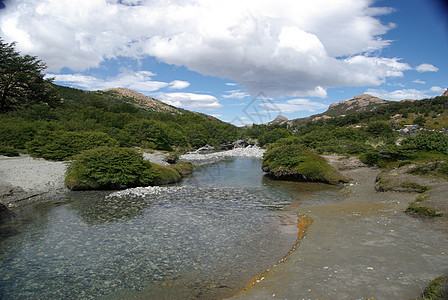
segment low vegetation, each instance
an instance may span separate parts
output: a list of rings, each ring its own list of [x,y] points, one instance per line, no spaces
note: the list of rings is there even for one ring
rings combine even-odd
[[[183,162],[176,165],[168,167],[157,165],[143,159],[143,155],[135,149],[130,148],[108,147],[105,146],[86,150],[75,156],[69,164],[66,177],[66,186],[73,190],[100,189],[119,189],[139,186],[158,185],[172,183],[179,181],[183,175],[189,174],[192,168],[191,164]]]
[[[443,300],[448,299],[448,276],[441,276],[431,281],[431,282],[425,290],[423,294],[423,297],[418,299],[435,300]]]
[[[348,182],[349,179],[345,177],[327,163],[325,159],[320,156],[313,153],[303,151],[293,145],[277,143],[271,146],[265,154],[262,165],[263,170],[272,176],[278,178],[284,178],[308,181],[317,181],[332,184],[336,184],[340,182]]]

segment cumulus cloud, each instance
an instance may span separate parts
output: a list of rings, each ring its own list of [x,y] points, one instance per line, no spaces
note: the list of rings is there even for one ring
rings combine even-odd
[[[211,95],[191,93],[156,93],[154,97],[166,103],[177,107],[181,107],[187,109],[214,109],[222,107],[217,98]]]
[[[395,25],[381,23],[377,16],[392,12],[389,8],[371,7],[373,0],[315,0],[311,1],[269,0],[192,0],[178,1],[154,0],[150,1],[118,0],[10,0],[0,16],[0,35],[7,41],[17,41],[19,50],[38,56],[46,62],[50,70],[56,72],[65,67],[79,71],[98,66],[102,61],[122,56],[134,58],[152,56],[165,63],[182,66],[205,75],[216,76],[234,81],[254,95],[261,91],[271,96],[324,97],[328,87],[379,85],[390,77],[400,77],[409,66],[395,58],[374,57],[372,53],[389,45],[390,41],[380,38]]]
[[[250,96],[248,93],[238,89],[239,90],[235,90],[227,91],[228,94],[226,94],[222,95],[223,98],[238,99],[242,99],[246,98]]]
[[[429,64],[423,63],[416,67],[416,71],[421,72],[435,72],[439,70],[438,68],[431,64]]]
[[[314,102],[308,99],[292,99],[285,102],[265,102],[261,105],[267,110],[262,112],[278,112],[286,114],[286,113],[301,112],[313,112],[317,110],[322,110],[328,108],[328,105],[318,102]]]
[[[190,83],[186,81],[177,80],[173,80],[175,81],[170,82],[169,87],[171,89],[183,89],[191,85],[190,84]]]
[[[419,79],[417,79],[415,80],[411,81],[414,83],[422,84],[426,84],[426,82]]]
[[[435,86],[430,88],[429,90],[405,89],[390,91],[385,90],[381,89],[368,89],[365,93],[384,99],[389,100],[393,100],[398,101],[406,99],[418,99],[416,100],[440,96],[444,92],[443,88]]]
[[[101,90],[110,88],[123,87],[145,93],[157,91],[158,90],[167,87],[171,89],[182,89],[188,87],[189,83],[184,81],[176,80],[169,83],[151,80],[155,74],[148,71],[139,71],[137,72],[124,72],[120,73],[116,76],[104,79],[100,79],[93,76],[78,74],[48,74],[48,77],[53,77],[56,83],[62,83],[66,85],[70,85],[88,90]]]

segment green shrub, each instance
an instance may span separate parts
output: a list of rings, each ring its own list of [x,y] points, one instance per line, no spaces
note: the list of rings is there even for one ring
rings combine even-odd
[[[439,171],[443,174],[448,175],[448,163],[444,163],[439,166]]]
[[[316,181],[334,184],[341,182],[348,182],[349,180],[328,164],[324,158],[316,154],[302,151],[300,148],[294,145],[281,145],[275,144],[267,150],[264,156],[262,165],[263,171],[267,172],[271,175],[278,178],[293,178],[308,181]]]
[[[0,144],[0,155],[8,156],[10,157],[19,156],[19,153],[14,147],[7,145]]]
[[[425,117],[420,115],[420,116],[417,117],[417,118],[413,120],[413,124],[421,126],[424,126],[426,122],[426,121]]]
[[[379,121],[377,121],[369,124],[366,129],[366,132],[373,136],[378,137],[390,138],[394,136],[395,135],[393,129],[391,125],[385,122]]]
[[[379,163],[380,157],[379,151],[372,149],[362,154],[361,154],[359,158],[361,162],[362,162],[369,165],[376,165]]]
[[[406,149],[412,150],[435,151],[443,153],[448,155],[448,137],[442,133],[429,131],[420,131],[418,135],[414,137],[410,137],[403,141],[402,146]]]
[[[292,133],[290,130],[282,128],[276,128],[272,130],[264,133],[258,138],[259,144],[261,146],[276,142],[278,140],[284,138],[286,138],[292,135]]]
[[[152,165],[148,162],[143,160],[143,155],[136,150],[128,148],[104,147],[100,147],[84,151],[75,157],[69,164],[66,177],[66,185],[71,189],[92,189],[119,188],[133,186],[148,185],[152,177]]]
[[[441,276],[431,281],[427,288],[425,290],[423,296],[425,297],[422,299],[435,300],[444,300],[448,299],[448,276]]]
[[[7,145],[13,147],[17,149],[25,149],[25,144],[33,139],[37,132],[36,125],[31,122],[24,121],[21,119],[6,119],[6,118],[0,121],[0,140],[2,144]]]
[[[406,212],[410,212],[415,213],[419,215],[433,218],[434,217],[442,217],[443,215],[443,213],[439,211],[435,210],[424,205],[419,205],[415,202],[413,202],[412,201],[406,210]]]
[[[42,131],[37,134],[32,141],[26,143],[26,148],[29,154],[34,157],[40,157],[53,160],[65,160],[70,158],[75,155],[79,154],[82,151],[101,146],[117,146],[118,142],[114,139],[110,138],[106,133],[98,132],[78,132],[56,131]]]
[[[188,162],[182,162],[170,167],[161,166],[144,160],[142,155],[138,150],[130,148],[106,147],[100,147],[87,150],[74,157],[74,160],[70,162],[67,172],[65,182],[68,188],[75,190],[88,189],[118,189],[138,186],[159,185],[173,183],[179,181],[183,175],[185,175],[192,171],[192,164]]]

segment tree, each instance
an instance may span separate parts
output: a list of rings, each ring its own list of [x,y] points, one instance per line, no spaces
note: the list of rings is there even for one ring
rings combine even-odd
[[[38,103],[44,103],[50,105],[55,104],[58,100],[51,86],[52,79],[45,79],[42,72],[46,69],[46,65],[42,61],[37,59],[37,57],[28,55],[23,56],[14,49],[15,43],[6,43],[0,38],[0,114],[8,111]]]

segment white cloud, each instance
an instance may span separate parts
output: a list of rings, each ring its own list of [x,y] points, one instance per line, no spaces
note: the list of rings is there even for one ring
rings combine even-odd
[[[227,91],[228,94],[222,95],[223,98],[242,99],[249,97],[251,96],[246,92],[239,90],[230,90],[232,91]]]
[[[421,84],[426,84],[426,82],[419,79],[417,79],[411,82]]]
[[[183,89],[191,85],[190,84],[190,83],[186,81],[177,80],[173,80],[175,81],[170,82],[169,87],[171,89]]]
[[[181,107],[187,109],[213,109],[222,107],[217,98],[211,95],[200,94],[190,93],[156,93],[154,97],[164,102],[177,107]]]
[[[365,93],[387,100],[394,100],[398,101],[406,99],[418,99],[416,100],[422,99],[429,98],[441,95],[445,89],[438,87],[433,87],[428,90],[405,89],[390,91],[379,89],[368,89]]]
[[[439,70],[438,68],[431,64],[426,64],[425,62],[424,64],[420,64],[420,65],[416,67],[416,71],[421,72],[435,72]]]
[[[150,55],[167,64],[181,65],[205,75],[217,76],[231,80],[254,95],[262,91],[270,96],[325,97],[327,87],[378,85],[390,77],[403,76],[403,72],[411,67],[395,58],[374,57],[370,54],[389,45],[390,41],[380,38],[395,25],[382,23],[375,17],[392,12],[390,8],[370,7],[374,2],[370,0],[315,0],[311,1],[271,0],[196,0],[174,1],[154,0],[150,1],[82,0],[10,0],[0,16],[0,35],[7,41],[18,41],[18,50],[38,56],[49,65],[49,70],[55,72],[64,67],[79,71],[98,66],[106,59],[125,57],[138,58]],[[149,85],[145,89],[156,88]]]
[[[150,78],[156,74],[148,71],[140,71],[138,72],[123,72],[114,77],[112,77],[105,79],[101,79],[91,76],[79,74],[48,74],[47,77],[54,77],[56,83],[63,83],[66,85],[71,85],[90,90],[98,90],[121,87],[127,88],[141,92],[152,92],[171,85],[165,82],[154,81]]]
[[[273,112],[277,113],[279,112],[284,114],[302,111],[313,112],[317,110],[323,110],[329,107],[328,105],[318,102],[314,102],[308,99],[292,99],[285,102],[265,102],[260,105],[266,109],[266,111],[260,111],[263,113],[269,112]]]
[[[446,89],[443,88],[438,86],[434,86],[430,88],[430,91],[434,93],[442,94]]]

